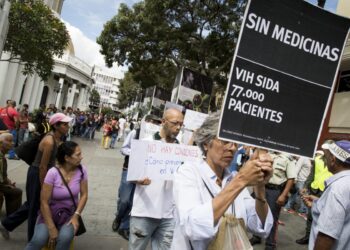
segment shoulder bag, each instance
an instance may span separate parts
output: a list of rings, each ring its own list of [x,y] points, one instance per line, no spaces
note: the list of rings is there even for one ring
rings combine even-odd
[[[75,234],[75,236],[78,236],[84,234],[86,232],[86,228],[84,224],[81,216],[79,216],[78,219],[79,225],[77,230]],[[60,170],[56,167],[56,168],[59,173],[64,184],[68,190],[74,205],[75,211],[77,208],[77,206],[75,200],[71,191]],[[79,170],[82,172],[81,166],[79,166]]]
[[[232,214],[224,214],[221,219],[218,231],[214,239],[210,243],[207,249],[210,250],[233,250],[231,249],[240,250],[254,250],[250,243],[248,237],[244,221],[242,218],[236,218],[235,213],[235,207],[233,202],[232,207]],[[204,184],[213,199],[215,197],[203,179]]]

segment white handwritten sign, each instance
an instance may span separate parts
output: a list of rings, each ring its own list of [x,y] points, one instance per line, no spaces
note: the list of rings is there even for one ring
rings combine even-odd
[[[192,162],[201,159],[202,153],[198,147],[178,144],[171,144],[158,141],[137,140],[133,140],[131,144],[131,151],[128,170],[127,180],[132,181],[144,179],[146,176],[152,180],[172,180],[173,176],[177,169],[181,166],[183,162],[188,161]]]
[[[206,114],[202,113],[187,109],[186,112],[184,119],[184,124],[186,129],[193,130],[195,130],[199,128],[203,123],[206,118],[207,118],[208,114]]]

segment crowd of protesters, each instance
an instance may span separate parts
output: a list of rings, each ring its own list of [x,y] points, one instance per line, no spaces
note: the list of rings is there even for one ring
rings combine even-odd
[[[63,107],[59,110],[52,106],[40,109],[35,116],[28,113],[28,106],[24,104],[19,113],[15,108],[17,104],[9,99],[6,108],[1,110],[1,119],[6,127],[0,129],[5,132],[0,136],[0,155],[3,159],[0,170],[0,202],[5,199],[7,216],[1,220],[0,231],[4,238],[9,238],[9,233],[26,220],[28,220],[28,244],[26,249],[40,249],[45,245],[54,246],[58,249],[68,249],[79,227],[79,217],[87,201],[87,173],[85,167],[81,166],[82,153],[80,147],[74,142],[70,142],[74,136],[92,141],[97,130],[101,132],[101,147],[105,149],[114,149],[117,141],[123,140],[121,153],[125,156],[117,199],[117,211],[111,228],[129,242],[129,250],[144,249],[150,244],[153,249],[221,249],[227,243],[221,238],[223,225],[232,223],[245,233],[246,240],[242,237],[239,244],[248,249],[253,245],[261,243],[265,238],[265,250],[277,249],[278,243],[277,237],[280,212],[284,211],[290,214],[299,216],[306,220],[305,235],[300,239],[295,239],[297,244],[309,244],[309,249],[349,249],[350,243],[348,235],[349,219],[350,141],[326,141],[312,160],[304,157],[296,157],[285,153],[273,152],[221,140],[217,136],[220,113],[211,113],[199,129],[195,131],[190,141],[201,149],[204,158],[198,162],[186,162],[179,168],[172,181],[153,180],[147,177],[134,182],[128,182],[126,178],[128,171],[130,155],[139,153],[131,150],[131,140],[140,138],[140,122],[129,120],[122,115],[118,117],[86,112]],[[11,155],[12,145],[20,145],[31,137],[31,133],[40,133],[44,135],[39,145],[35,160],[28,169],[26,192],[28,200],[21,205],[21,192],[8,177],[5,154],[9,153],[8,159],[15,159],[16,155]],[[159,126],[159,131],[141,140],[156,140],[165,143],[182,143],[177,138],[183,127],[184,117],[181,111],[171,108],[164,112],[162,119],[152,115],[144,116],[144,122]],[[62,196],[65,204],[73,209],[62,225],[56,222],[57,204],[61,204]],[[75,187],[71,186],[74,197],[65,189],[63,194],[61,189],[64,182],[75,182]],[[34,123],[34,131],[28,131],[31,123]],[[250,232],[253,236],[248,240],[246,232]]]
[[[203,151],[203,162],[186,162],[179,168],[172,181],[158,181],[147,178],[134,182],[126,182],[129,155],[133,154],[130,145],[132,139],[138,139],[140,128],[134,128],[123,144],[121,152],[125,157],[117,201],[117,212],[111,228],[129,241],[129,249],[145,249],[150,243],[153,249],[222,249],[225,244],[220,232],[220,224],[231,219],[227,213],[235,214],[253,236],[248,243],[241,240],[239,249],[250,249],[251,245],[260,244],[265,237],[265,250],[278,249],[278,225],[282,223],[279,218],[282,209],[290,214],[295,214],[306,220],[306,233],[301,239],[295,239],[297,244],[309,244],[309,249],[349,249],[350,243],[347,234],[349,215],[349,203],[350,191],[345,182],[350,180],[350,142],[345,140],[336,142],[330,141],[323,144],[322,149],[317,151],[314,159],[293,156],[285,153],[266,151],[248,146],[222,141],[216,137],[219,118],[219,114],[211,114],[194,134],[193,141]],[[161,122],[160,131],[146,140],[160,140],[167,143],[179,143],[176,137],[183,125],[183,116],[178,112],[167,110]],[[145,116],[152,123],[158,120],[151,116]],[[327,198],[321,196],[328,189]],[[333,217],[338,225],[331,224]],[[332,205],[336,209],[332,212]],[[332,203],[327,203],[329,198]]]
[[[94,140],[95,135],[95,131],[100,131],[102,128],[107,139],[102,141],[103,148],[114,148],[117,141],[124,140],[130,130],[129,128],[130,124],[124,115],[106,114],[95,112],[81,111],[78,109],[74,109],[71,107],[62,107],[59,109],[52,104],[47,107],[43,106],[36,110],[29,112],[27,103],[22,105],[20,109],[16,107],[16,102],[8,99],[5,107],[0,108],[0,131],[7,131],[13,135],[14,147],[18,146],[27,141],[36,133],[44,133],[48,132],[49,128],[47,124],[49,120],[55,113],[60,112],[72,118],[69,124],[69,130],[63,141],[71,141],[73,136],[82,138],[88,140]],[[8,159],[19,159],[12,148],[8,153]],[[46,129],[42,128],[46,123]]]

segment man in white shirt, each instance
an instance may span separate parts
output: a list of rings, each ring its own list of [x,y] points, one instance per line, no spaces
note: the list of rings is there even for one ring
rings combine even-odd
[[[124,132],[126,120],[123,115],[119,118],[118,122],[119,126],[119,128],[117,140],[118,142],[121,138],[125,138],[122,136],[124,136]]]
[[[170,249],[173,237],[173,234],[175,223],[173,216],[174,211],[173,188],[173,182],[169,181],[151,180],[146,178],[137,182],[134,195],[133,206],[131,212],[129,248],[131,250],[142,250],[146,248],[151,239],[152,249]],[[153,135],[153,140],[160,140],[165,143],[179,143],[176,138],[183,124],[183,115],[179,110],[173,109],[169,109],[164,112],[161,130]]]
[[[69,107],[65,110],[67,110],[67,116],[73,119],[69,122],[69,129],[67,139],[67,141],[71,141],[71,137],[76,123],[76,116],[73,112],[73,109],[70,107]]]
[[[309,176],[312,165],[310,159],[309,159],[305,157],[300,157],[297,162],[296,165],[296,171],[297,175],[295,184],[295,189],[296,189],[295,193],[290,196],[287,203],[284,209],[290,213],[295,213],[294,209],[293,209],[296,202],[299,206],[298,211],[298,215],[302,217],[306,220],[307,216],[306,217],[307,209],[307,208],[303,201],[301,200],[301,196],[300,192],[304,187],[305,182],[308,177]]]

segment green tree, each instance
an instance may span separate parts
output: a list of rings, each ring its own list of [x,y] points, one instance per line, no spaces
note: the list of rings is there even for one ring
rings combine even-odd
[[[4,48],[4,51],[10,52],[10,58],[5,60],[16,63],[20,63],[24,65],[23,74],[33,74],[35,71],[43,80],[47,80],[50,75],[53,68],[54,62],[53,55],[62,56],[65,49],[69,41],[69,35],[64,24],[52,13],[51,9],[44,4],[41,0],[32,0],[20,1],[12,0],[9,16],[9,28]]]
[[[96,106],[98,107],[100,103],[100,95],[96,89],[92,89],[90,94],[89,101],[91,106]]]
[[[132,73],[128,72],[124,74],[124,78],[120,81],[118,99],[118,106],[121,110],[122,109],[128,106],[132,101],[136,99],[136,97],[140,91],[141,89],[140,85],[135,81]]]
[[[124,4],[120,6],[118,14],[105,24],[104,29],[97,40],[101,47],[101,52],[105,57],[106,62],[110,67],[114,61],[121,65],[128,65],[135,78],[139,75],[143,77],[150,75],[155,80],[160,81],[164,78],[161,72],[157,72],[163,64],[169,65],[178,69],[182,66],[186,66],[202,73],[212,78],[219,84],[223,85],[227,83],[227,79],[232,59],[246,1],[240,0],[146,0],[136,4],[131,8]],[[142,87],[152,85],[140,79]],[[166,75],[165,77],[174,79],[175,75]],[[159,85],[161,81],[152,83]]]
[[[101,109],[101,113],[105,114],[103,115],[114,116],[115,114],[115,112],[111,109],[113,108],[108,107],[104,107]]]

